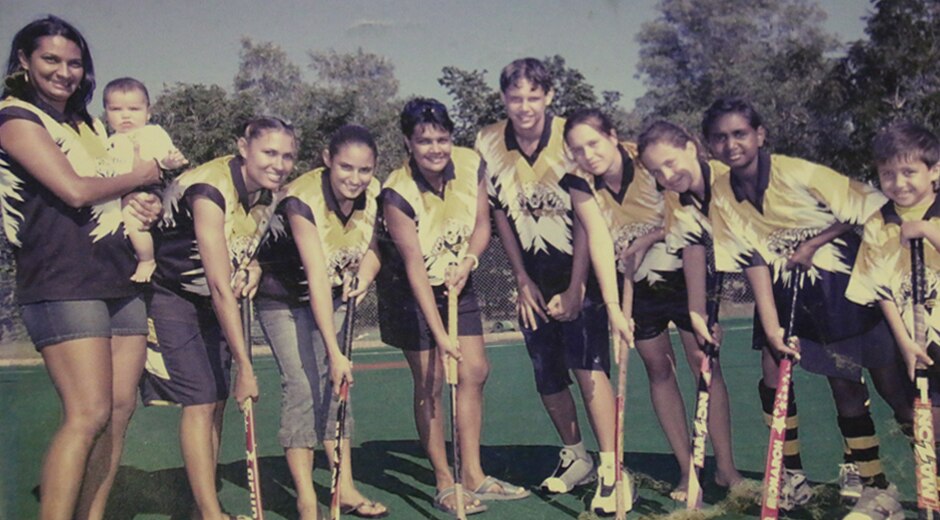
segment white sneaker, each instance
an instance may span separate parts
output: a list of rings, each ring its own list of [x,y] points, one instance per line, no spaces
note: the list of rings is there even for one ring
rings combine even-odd
[[[593,482],[596,478],[593,459],[589,458],[579,458],[571,449],[563,448],[559,454],[559,463],[552,475],[547,478],[541,483],[541,487],[551,493],[568,493],[576,487]]]
[[[779,507],[781,510],[788,511],[808,503],[813,496],[813,491],[803,471],[785,469],[783,481],[781,485],[779,501]]]
[[[886,489],[870,487],[864,487],[859,499],[849,514],[845,516],[842,520],[904,520],[904,514],[899,499],[898,489],[892,484]]]
[[[858,467],[855,463],[846,463],[839,466],[839,478],[840,496],[844,499],[854,501],[860,497],[863,490],[863,486],[861,476]]]
[[[591,511],[598,515],[610,515],[616,513],[616,482],[605,482],[603,478],[598,478],[598,484],[593,498],[591,504]],[[636,499],[636,487],[635,482],[631,474],[627,470],[622,470],[622,478],[624,482],[624,494],[625,512],[631,511]]]

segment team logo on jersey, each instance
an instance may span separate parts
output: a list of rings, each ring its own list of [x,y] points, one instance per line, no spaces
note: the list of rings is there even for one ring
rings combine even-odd
[[[449,255],[455,258],[459,256],[472,231],[470,227],[459,220],[451,218],[446,220],[442,227],[442,235],[435,240],[430,256],[432,263],[443,256]]]
[[[655,231],[658,227],[651,224],[645,223],[634,223],[623,226],[616,231],[613,236],[614,242],[615,257],[617,258],[616,267],[619,272],[625,273],[627,268],[624,262],[623,254],[630,245],[638,238]]]
[[[331,278],[333,285],[341,284],[347,275],[353,275],[358,272],[360,262],[362,253],[358,248],[350,247],[345,247],[334,251],[330,257],[328,263],[328,272],[332,273]]]
[[[925,306],[928,311],[932,310],[935,305],[937,297],[938,277],[937,273],[933,269],[925,268],[925,285],[926,289],[925,302]],[[900,294],[895,298],[902,308],[913,308],[913,288],[910,276],[902,276],[900,283]]]
[[[567,210],[565,202],[556,192],[548,188],[543,184],[535,182],[530,182],[525,184],[517,195],[517,204],[523,214],[539,219],[544,218],[556,218],[564,216]]]
[[[769,251],[778,258],[788,258],[794,254],[801,243],[806,240],[815,237],[824,229],[820,228],[796,228],[794,229],[781,229],[773,231],[767,238],[767,246]]]

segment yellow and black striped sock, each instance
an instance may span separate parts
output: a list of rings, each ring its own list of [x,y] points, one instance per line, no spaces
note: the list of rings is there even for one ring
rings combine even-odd
[[[798,431],[799,421],[792,383],[789,389],[783,462],[785,468],[792,470],[803,470],[802,464]],[[765,384],[762,378],[758,386],[764,417],[765,424],[770,427],[773,415],[773,407],[776,391]]]
[[[885,489],[889,484],[882,468],[879,451],[879,441],[870,412],[857,417],[838,417],[838,424],[846,443],[851,451],[851,456],[857,466],[864,485]]]

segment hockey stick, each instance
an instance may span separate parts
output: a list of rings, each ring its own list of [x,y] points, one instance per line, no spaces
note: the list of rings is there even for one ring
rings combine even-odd
[[[921,518],[932,520],[935,516],[934,512],[940,508],[936,476],[936,468],[935,438],[932,419],[932,406],[928,392],[928,381],[926,368],[922,363],[918,363],[915,372],[915,384],[917,391],[914,403],[914,447],[918,509],[922,512]],[[911,276],[913,311],[914,339],[919,347],[926,348],[926,324],[925,319],[926,287],[923,238],[917,238],[910,241],[911,260],[912,264]]]
[[[690,470],[687,494],[687,509],[692,510],[700,508],[703,500],[703,492],[700,480],[700,471],[704,468],[708,430],[708,422],[711,380],[713,364],[718,355],[717,346],[709,341],[703,346],[704,356],[701,363],[697,387],[697,394],[691,445]],[[711,304],[707,313],[707,323],[710,333],[713,326],[717,323],[723,280],[722,273],[716,272]]]
[[[626,349],[619,364],[618,371],[618,383],[616,400],[615,447],[615,489],[616,509],[615,520],[622,520],[626,519],[626,501],[623,474],[624,426],[626,391],[626,380],[630,345],[621,345],[621,349]],[[615,336],[614,341],[620,342],[619,336]]]
[[[250,497],[250,502],[253,519],[260,520],[264,519],[262,503],[259,467],[255,437],[255,425],[252,400],[249,396],[244,402],[243,408],[245,428],[246,458],[247,479]],[[246,298],[242,301],[241,314],[244,340],[250,356],[251,334],[251,300]]]
[[[260,475],[256,445],[253,400],[249,397],[241,404],[244,415],[246,450],[246,465],[250,502],[253,519],[260,520],[264,518],[261,494]],[[279,199],[276,194],[274,199],[269,206],[265,207],[258,215],[259,223],[254,235],[232,273],[233,283],[239,272],[245,271],[247,280],[247,270],[250,263],[256,256],[261,244],[268,232],[273,215]],[[243,297],[241,304],[241,311],[242,333],[249,360],[251,359],[251,332],[252,306],[250,297]]]
[[[761,515],[762,520],[775,519],[779,517],[779,494],[784,471],[783,462],[783,452],[785,439],[787,410],[789,405],[789,391],[792,375],[792,358],[788,355],[784,355],[780,361],[778,369],[778,379],[773,408],[773,417],[771,425],[764,475],[764,484]],[[792,272],[792,290],[790,314],[784,333],[784,341],[788,342],[792,334],[797,306],[799,290],[803,280],[803,272],[802,267],[798,266]]]
[[[349,393],[349,382],[344,378],[340,384],[335,432],[336,438],[333,456],[333,464],[331,478],[331,501],[330,518],[334,520],[339,519],[341,514],[340,507],[341,503],[340,496],[340,482],[343,451],[343,437],[345,433],[345,423]],[[351,356],[353,337],[353,329],[356,307],[356,298],[350,298],[347,304],[347,311],[344,322],[344,339],[342,347],[342,354],[351,361]],[[355,290],[358,285],[358,278],[353,278],[350,285],[350,290]]]
[[[460,446],[457,408],[458,404],[457,393],[459,383],[457,362],[456,358],[448,356],[444,359],[445,377],[449,386],[451,403],[450,410],[452,444],[454,464],[454,486],[456,503],[455,507],[457,520],[466,520],[466,509],[464,501],[461,467]],[[451,345],[455,347],[458,343],[458,294],[451,286],[448,290],[448,334]],[[451,263],[448,269],[452,270],[456,267],[456,263]]]

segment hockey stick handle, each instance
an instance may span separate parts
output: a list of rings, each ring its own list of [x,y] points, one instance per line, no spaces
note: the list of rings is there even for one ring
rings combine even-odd
[[[779,514],[779,493],[785,469],[783,465],[783,454],[786,432],[787,411],[789,406],[789,391],[791,384],[793,359],[786,354],[780,361],[778,369],[778,379],[773,408],[772,420],[765,466],[764,481],[761,515],[762,520],[777,519]],[[804,275],[801,267],[797,265],[792,274],[792,289],[789,316],[784,329],[784,341],[789,341],[794,328],[798,298]]]
[[[261,494],[260,475],[255,436],[255,423],[253,409],[253,400],[249,397],[241,404],[244,415],[246,451],[246,468],[252,518],[259,520],[264,519]],[[250,299],[245,298],[241,305],[241,316],[244,342],[250,358],[251,358],[251,320],[252,312]]]
[[[627,349],[623,353],[618,368],[616,404],[615,443],[615,497],[616,503],[615,520],[625,520],[626,514],[625,483],[623,479],[623,465],[625,408],[627,388],[627,379],[628,363],[630,346],[621,344],[620,349]],[[620,342],[619,335],[614,335],[613,342]]]
[[[345,427],[349,397],[349,383],[345,378],[340,382],[335,429],[335,445],[332,455],[330,519],[335,520],[340,519],[341,493],[340,479],[342,472]],[[342,354],[350,361],[354,336],[353,332],[357,303],[356,298],[350,298],[347,304],[347,309],[343,323],[343,341],[341,347]],[[348,288],[352,291],[356,290],[358,286],[358,277],[353,277]]]
[[[444,362],[445,378],[450,388],[451,412],[451,431],[454,463],[455,499],[455,509],[458,520],[466,520],[466,508],[461,474],[460,439],[457,408],[458,404],[457,396],[459,381],[457,359],[451,356],[445,356]],[[447,295],[448,337],[452,347],[456,347],[459,341],[458,320],[458,292],[452,287],[448,287]],[[452,263],[447,267],[450,273],[456,268],[456,263]]]

